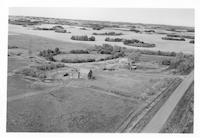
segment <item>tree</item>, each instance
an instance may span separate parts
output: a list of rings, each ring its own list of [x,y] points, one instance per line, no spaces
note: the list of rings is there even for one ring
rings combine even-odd
[[[89,39],[89,41],[95,41],[95,37],[93,36],[92,35]]]
[[[60,53],[60,49],[59,48],[55,48],[55,54],[59,54]]]
[[[131,70],[132,65],[133,65],[137,62],[139,61],[141,55],[140,52],[132,52],[128,54],[128,61],[129,69]]]
[[[88,79],[92,79],[92,70],[90,70],[88,74]]]

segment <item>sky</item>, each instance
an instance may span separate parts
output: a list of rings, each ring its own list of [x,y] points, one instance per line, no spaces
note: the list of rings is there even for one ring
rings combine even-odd
[[[76,19],[90,20],[111,21],[117,21],[124,22],[141,23],[160,24],[173,25],[186,26],[190,26],[194,27],[194,9],[174,9],[142,8],[73,8],[65,7],[67,8],[61,7],[11,7],[13,8],[9,8],[9,15],[17,15],[30,16],[51,17],[57,18]]]

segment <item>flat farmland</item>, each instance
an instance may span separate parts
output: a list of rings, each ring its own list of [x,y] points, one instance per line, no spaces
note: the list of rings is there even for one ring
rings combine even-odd
[[[99,31],[95,31],[90,28],[83,30],[77,27],[71,26],[64,26],[66,30],[72,33],[57,33],[53,31],[45,31],[33,30],[32,28],[12,25],[9,25],[8,45],[10,46],[8,54],[8,68],[7,109],[7,131],[10,132],[115,132],[126,120],[128,116],[144,109],[160,95],[164,93],[169,95],[174,92],[171,86],[181,77],[170,72],[171,70],[167,70],[169,66],[160,64],[162,60],[175,58],[173,57],[141,54],[140,60],[135,63],[136,70],[129,71],[128,65],[127,56],[109,60],[87,63],[62,63],[63,66],[58,67],[59,61],[63,59],[71,60],[104,59],[112,55],[102,54],[73,54],[68,51],[81,49],[84,50],[96,44],[103,44],[106,36],[96,36],[95,42],[78,42],[70,39],[71,35],[86,35],[91,36],[93,32],[107,32],[112,31],[107,28]],[[147,42],[154,42],[154,38],[158,49],[162,49],[159,45],[163,43],[162,47],[170,45],[174,48],[175,43],[171,42],[167,43],[160,39],[161,35],[153,34],[138,34],[128,31],[119,31],[118,29],[117,33],[123,33],[122,38],[135,38]],[[182,41],[186,49],[180,49],[191,54],[193,51],[193,45]],[[27,73],[17,74],[16,71],[24,68],[33,69]],[[55,60],[39,57],[38,53],[44,49],[44,57],[52,56]],[[115,42],[111,43],[107,42],[113,45],[125,46],[121,43]],[[87,76],[84,78],[77,78],[75,73]],[[90,69],[92,72],[92,77],[88,78]],[[178,51],[177,46],[174,50],[167,47],[171,51]],[[42,69],[38,68],[38,65],[41,65]],[[45,75],[41,74],[37,75],[41,71]],[[61,52],[53,49],[58,48]],[[29,55],[32,50],[33,56]],[[69,75],[74,73],[73,78]],[[56,52],[51,52],[52,49]]]
[[[27,60],[23,59],[19,59],[15,57],[8,57],[8,72],[11,72],[16,69],[20,69],[19,68],[27,66],[28,64]]]
[[[73,43],[63,41],[52,39],[47,38],[34,35],[23,34],[20,34],[16,35],[9,35],[8,38],[8,45],[12,46],[16,46],[20,48],[29,49],[29,46],[32,51],[32,52],[36,52],[40,51],[44,49],[44,50],[49,49],[55,49],[57,47],[61,49],[62,50],[68,51],[76,49],[84,49],[89,47],[91,46],[87,44]]]
[[[31,89],[30,83],[20,82],[24,79],[16,78],[9,78],[8,97],[12,97],[14,95],[19,95],[31,92],[34,89],[37,94],[8,102],[7,123],[7,131],[24,131],[29,132],[40,131],[47,132],[45,131],[62,132],[112,132],[120,125],[131,111],[136,111],[144,106],[147,102],[152,100],[162,91],[168,87],[169,82],[173,80],[172,78],[155,76],[153,77],[148,75],[144,76],[138,74],[125,72],[121,72],[95,72],[96,76],[96,80],[73,80],[64,84],[56,90],[52,85],[52,89],[43,87],[36,92],[36,87]],[[15,93],[17,89],[20,93]]]
[[[159,50],[164,51],[168,51],[173,52],[171,51],[178,52],[182,52],[192,54],[194,53],[194,44],[189,43],[189,40],[183,41],[176,41],[162,40],[161,38],[165,36],[166,35],[160,34],[155,34],[135,33],[130,31],[116,30],[113,28],[107,28],[100,30],[92,30],[91,28],[87,28],[87,30],[83,30],[79,29],[79,27],[64,25],[62,26],[68,31],[72,33],[57,33],[53,31],[32,30],[32,28],[19,26],[20,25],[9,25],[9,31],[12,35],[12,33],[25,34],[29,34],[47,38],[61,41],[65,42],[69,42],[71,44],[79,44],[100,45],[105,43],[113,45],[116,45],[124,47],[133,48],[133,47],[127,46],[125,45],[121,42],[107,42],[106,43],[105,38],[109,36],[95,35],[96,40],[94,41],[75,41],[70,39],[72,35],[85,35],[92,36],[94,32],[96,33],[111,32],[113,31],[117,33],[123,33],[123,35],[119,36],[112,36],[110,37],[115,38],[134,39],[138,39],[145,42],[149,43],[153,43],[156,44],[156,47],[150,48],[140,48],[134,47],[135,50],[136,49],[145,49],[158,51]],[[55,25],[53,24],[44,24],[40,26],[43,27],[51,27]]]
[[[10,102],[8,104],[8,112],[7,131],[26,131],[30,132],[39,131],[45,132],[49,131],[56,132],[110,132],[122,121],[124,116],[133,108],[138,108],[139,105],[134,104],[132,101],[123,100],[119,98],[113,97],[105,94],[93,92],[89,89],[83,88],[76,88],[64,87],[56,91],[52,91],[49,93],[25,98],[21,100]]]

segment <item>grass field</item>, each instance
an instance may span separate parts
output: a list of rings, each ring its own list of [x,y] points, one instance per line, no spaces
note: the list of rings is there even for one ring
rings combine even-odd
[[[15,100],[8,100],[7,107],[7,131],[30,132],[110,132],[114,131],[124,120],[128,114],[141,108],[148,102],[154,99],[158,94],[169,86],[169,83],[175,78],[170,76],[159,73],[149,74],[147,72],[150,68],[153,70],[162,68],[158,63],[163,58],[167,58],[162,56],[142,55],[140,62],[140,67],[143,67],[143,72],[137,72],[141,70],[131,71],[119,68],[113,71],[105,71],[100,68],[106,65],[119,64],[118,59],[107,61],[79,64],[70,64],[70,66],[80,68],[92,68],[95,79],[92,80],[80,79],[56,80],[48,83],[37,81],[33,81],[25,79],[24,76],[16,75],[12,75],[8,76],[8,83],[7,98]],[[41,50],[54,49],[57,47],[62,51],[68,51],[76,49],[84,49],[90,47],[91,45],[84,43],[73,43],[57,39],[51,39],[43,37],[26,34],[17,34],[19,35],[9,35],[8,40],[8,44],[11,46],[16,46],[20,49],[26,49],[22,55],[12,55],[8,57],[8,71],[11,72],[16,69],[22,68],[28,65],[37,65],[36,60],[40,60],[39,57],[34,57],[31,63],[27,55],[29,46],[34,54],[36,54]],[[64,58],[73,59],[77,58],[81,59],[86,58],[96,58],[94,59],[104,58],[109,55],[83,54],[61,54],[54,57],[58,60]],[[50,36],[62,35],[60,39],[66,38],[65,34],[56,33],[52,35],[51,31]],[[32,34],[37,33],[33,30],[24,30],[26,33],[30,31]],[[54,73],[59,70],[48,71],[49,75]],[[20,52],[14,50],[9,52]],[[44,35],[46,33],[40,33]],[[43,62],[41,59],[41,65]]]
[[[112,130],[123,118],[129,111],[130,109],[137,108],[137,105],[136,105],[130,101],[126,101],[119,98],[114,97],[99,93],[95,93],[88,89],[84,88],[76,88],[64,87],[57,91],[52,91],[51,93],[42,95],[34,96],[26,98],[21,101],[15,101],[8,104],[8,118],[7,131],[39,131],[47,132],[45,131],[63,132],[61,131],[68,132],[108,132]]]
[[[21,34],[19,35],[9,35],[8,38],[8,45],[13,46],[18,46],[20,48],[30,49],[28,48],[31,47],[31,50],[34,52],[38,52],[42,50],[51,49],[55,49],[57,47],[61,49],[62,50],[68,51],[76,49],[84,49],[89,47],[91,46],[87,44],[73,43],[67,42],[51,39],[50,39],[43,37],[36,36],[34,35]]]
[[[19,68],[27,66],[28,64],[27,60],[23,59],[20,59],[13,57],[10,58],[9,56],[8,61],[8,72],[10,72],[16,69],[20,69]]]
[[[129,73],[121,71],[122,72],[95,72],[96,79],[92,81],[90,80],[76,80],[66,81],[61,88],[54,90],[55,89],[50,90],[43,86],[40,88],[36,85],[32,85],[31,83],[20,78],[15,77],[8,78],[8,97],[27,93],[35,91],[38,94],[31,96],[8,102],[7,115],[8,113],[7,126],[7,131],[35,131],[74,132],[109,132],[113,131],[119,126],[130,111],[135,111],[143,106],[147,101],[151,100],[161,91],[167,88],[168,84],[172,79],[164,77],[144,75],[144,76],[134,73]],[[48,90],[50,91],[47,94],[42,92]]]
[[[53,57],[57,60],[60,61],[63,59],[81,59],[79,60],[85,59],[85,60],[89,59],[93,59],[98,60],[103,58],[103,59],[111,55],[105,54],[60,54],[56,56]]]

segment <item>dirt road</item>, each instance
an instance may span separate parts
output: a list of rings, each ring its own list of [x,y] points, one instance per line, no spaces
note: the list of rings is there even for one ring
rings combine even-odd
[[[178,87],[169,98],[166,102],[156,114],[152,119],[145,127],[141,132],[144,133],[159,133],[166,122],[168,118],[180,100],[183,96],[194,80],[194,71],[192,71]]]

